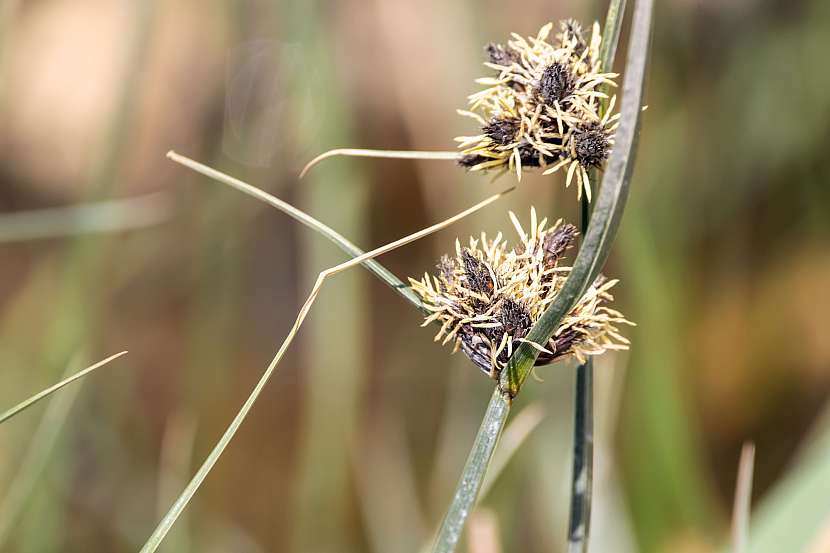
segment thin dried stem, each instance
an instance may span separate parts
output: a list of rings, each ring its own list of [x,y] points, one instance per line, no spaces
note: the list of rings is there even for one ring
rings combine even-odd
[[[459,152],[445,151],[430,151],[386,150],[358,149],[344,148],[342,149],[334,149],[319,155],[312,160],[304,167],[299,176],[303,178],[309,170],[320,162],[328,158],[338,156],[361,157],[397,159],[443,160],[457,160],[460,156]]]

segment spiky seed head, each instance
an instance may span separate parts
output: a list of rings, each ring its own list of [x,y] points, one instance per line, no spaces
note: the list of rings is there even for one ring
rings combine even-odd
[[[472,239],[465,248],[457,241],[455,256],[442,256],[436,276],[425,275],[421,280],[409,279],[413,289],[421,298],[428,313],[424,324],[437,323],[441,327],[434,339],[453,344],[487,374],[496,377],[506,365],[515,348],[525,339],[533,325],[559,293],[571,269],[561,263],[565,253],[577,234],[575,226],[559,221],[548,228],[546,219],[539,223],[531,212],[532,228],[527,233],[511,214],[521,240],[512,248],[499,236],[490,241],[483,233],[479,239]],[[612,349],[626,349],[628,342],[618,331],[618,325],[630,323],[618,312],[606,305],[614,299],[609,292],[616,282],[599,277],[589,288],[573,309],[564,317],[549,343],[536,345],[542,350],[536,365],[548,364],[571,354],[580,359]]]
[[[542,75],[536,88],[537,93],[545,104],[552,107],[557,102],[562,104],[564,100],[574,92],[575,86],[575,77],[571,74],[569,66],[564,63],[556,62],[548,66],[543,70]]]
[[[469,110],[459,112],[477,120],[481,130],[478,135],[457,138],[462,151],[458,164],[472,171],[485,170],[514,170],[520,180],[522,168],[544,168],[546,173],[567,169],[568,185],[576,173],[579,196],[584,190],[590,199],[588,168],[601,166],[603,161],[585,164],[584,160],[598,161],[596,156],[577,157],[573,146],[576,131],[590,124],[598,125],[608,139],[606,153],[612,145],[617,116],[613,114],[613,98],[604,112],[600,100],[607,97],[599,88],[615,85],[616,74],[601,72],[599,56],[601,37],[598,24],[594,24],[590,38],[586,38],[579,24],[570,19],[560,24],[560,33],[551,40],[552,23],[545,25],[535,37],[524,38],[516,35],[504,44],[491,43],[486,48],[487,61],[485,65],[496,74],[477,80],[487,88],[469,96]]]
[[[590,124],[581,126],[575,131],[572,139],[574,144],[573,150],[576,160],[584,167],[601,167],[608,157],[610,152],[610,138],[607,131],[602,128],[598,123],[591,123]]]

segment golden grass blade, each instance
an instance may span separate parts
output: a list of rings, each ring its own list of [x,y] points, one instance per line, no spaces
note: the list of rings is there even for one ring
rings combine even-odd
[[[460,156],[458,152],[448,151],[420,151],[398,150],[381,150],[344,148],[342,149],[334,149],[319,155],[312,160],[304,167],[299,176],[302,178],[307,174],[309,170],[320,162],[326,159],[337,156],[364,157],[394,159],[444,160],[457,160]]]

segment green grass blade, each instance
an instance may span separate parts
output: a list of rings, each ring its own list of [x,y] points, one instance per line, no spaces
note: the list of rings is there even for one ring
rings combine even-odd
[[[480,498],[485,498],[514,455],[530,435],[538,426],[544,418],[544,410],[540,404],[531,404],[515,415],[505,429],[500,441],[500,447],[495,451],[479,494]]]
[[[151,193],[143,196],[60,207],[10,213],[0,216],[0,243],[5,243],[72,236],[82,234],[118,232],[154,226],[166,220],[170,212],[169,198],[164,193]]]
[[[10,488],[1,493],[0,508],[0,550],[5,550],[4,545],[15,529],[15,525],[27,504],[32,492],[45,469],[71,409],[81,388],[74,386],[50,401],[30,440],[19,469],[12,479]]]
[[[350,256],[355,257],[362,255],[364,251],[333,229],[308,214],[270,194],[249,184],[172,151],[166,155],[172,160],[216,181],[220,182],[272,206],[327,238]],[[382,264],[373,259],[364,261],[363,265],[402,297],[420,310],[422,306],[420,299],[412,290]]]
[[[624,17],[626,4],[626,0],[610,0],[605,23],[602,29],[602,39],[599,52],[602,72],[610,72],[612,69]]]
[[[608,163],[587,231],[571,272],[562,289],[531,330],[527,338],[531,342],[545,344],[554,333],[562,318],[572,307],[598,275],[608,256],[620,221],[627,197],[636,149],[650,37],[653,0],[639,0],[635,6],[631,37],[622,90],[623,94],[620,123],[616,136],[615,146]],[[502,375],[501,388],[514,397],[530,373],[540,351],[523,342],[511,358],[507,368]]]
[[[827,502],[830,495],[830,408],[826,408],[823,416],[808,439],[808,445],[798,455],[786,475],[768,493],[754,511],[747,549],[748,553],[778,553],[782,552],[811,553],[825,552],[829,531],[830,507]]]
[[[70,376],[32,396],[11,408],[0,414],[0,424],[1,424],[12,418],[31,406],[47,397],[71,383],[87,375],[110,362],[126,354],[126,350],[109,357]]]
[[[510,409],[511,402],[496,388],[491,398],[481,425],[457,486],[453,499],[436,537],[433,547],[433,553],[451,553],[458,543],[468,517],[474,506]]]

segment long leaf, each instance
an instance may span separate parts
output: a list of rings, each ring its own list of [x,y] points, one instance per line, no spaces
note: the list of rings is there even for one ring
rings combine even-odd
[[[630,44],[625,72],[620,124],[616,137],[616,143],[607,167],[589,226],[569,277],[559,294],[531,330],[527,340],[538,343],[546,343],[552,335],[562,318],[595,279],[608,256],[626,202],[636,147],[650,37],[653,0],[638,0],[636,4]],[[499,388],[491,398],[477,436],[448,511],[437,534],[433,549],[437,553],[448,553],[454,550],[467,518],[473,507],[510,408],[511,398],[515,396],[530,373],[539,351],[523,342],[513,355],[503,373]]]
[[[364,251],[333,229],[301,210],[266,192],[251,185],[175,152],[171,151],[166,155],[171,160],[187,167],[205,176],[227,185],[268,204],[288,215],[299,222],[324,236],[353,258],[363,255]],[[422,306],[420,299],[411,289],[385,267],[373,258],[362,263],[366,268],[394,290],[402,297],[420,310]]]
[[[562,289],[531,330],[527,338],[529,342],[540,344],[547,343],[564,316],[575,304],[598,275],[608,256],[626,203],[637,143],[650,36],[653,0],[638,0],[635,6],[631,37],[622,90],[623,94],[620,123],[616,136],[614,149],[610,157],[589,225],[571,272]],[[540,351],[525,342],[515,352],[502,376],[501,387],[509,396],[515,396],[530,373]]]

